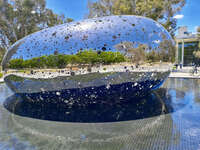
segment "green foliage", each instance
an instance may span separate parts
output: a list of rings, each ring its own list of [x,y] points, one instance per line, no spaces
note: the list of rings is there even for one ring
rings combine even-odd
[[[194,59],[194,63],[199,66],[200,64],[200,51],[198,50],[199,51],[194,51],[193,53]]]
[[[114,52],[116,53],[112,52],[103,52],[100,54],[100,58],[102,59],[103,64],[107,64],[116,63],[125,62],[125,58],[124,55],[123,55],[119,52]]]
[[[4,77],[3,76],[2,72],[1,74],[0,72],[0,78]]]
[[[200,26],[198,26],[196,32],[197,32],[197,36],[199,40],[200,38]],[[199,44],[200,46],[200,43]]]
[[[175,51],[176,49],[172,42],[168,40],[162,40],[164,41],[160,42],[159,48],[153,49],[148,46],[149,45],[144,44],[140,44],[136,45],[131,42],[127,42],[127,41],[119,43],[120,44],[115,45],[116,50],[120,51],[125,54],[130,61],[135,63],[139,63],[147,61],[148,62],[157,62],[161,60],[165,62],[174,62],[175,60]]]
[[[32,33],[47,27],[53,26],[55,25],[73,21],[73,19],[69,18],[67,18],[63,15],[59,15],[55,14],[51,9],[46,8],[46,0],[16,0],[12,1],[4,0],[0,0],[0,39],[1,43],[0,47],[7,48],[12,44],[18,40]]]
[[[88,3],[89,12],[88,17],[89,18],[112,15],[136,15],[148,17],[154,19],[152,20],[159,21],[173,36],[176,29],[176,23],[177,21],[173,16],[182,9],[185,4],[185,0],[98,0],[94,2],[90,1]]]
[[[200,51],[194,51],[193,53],[194,57],[200,59]]]
[[[146,54],[146,58],[148,62],[156,62],[160,61],[160,57],[158,53],[157,54],[154,50]]]
[[[175,62],[176,49],[172,42],[168,40],[163,40],[160,44],[160,51],[159,56],[160,54],[160,60],[162,60],[166,62]]]
[[[135,48],[133,47],[129,49],[128,48],[128,53],[131,54],[131,61],[138,64],[138,63],[143,62],[146,60],[146,55],[145,57],[147,47],[149,47],[145,44],[139,44],[139,46]]]
[[[13,81],[18,82],[22,82],[26,79],[25,78],[14,75],[9,75],[11,76],[7,76],[6,78]]]
[[[87,51],[80,52],[76,55],[80,58],[81,58],[81,62],[83,63],[87,63],[94,64],[101,61],[101,57],[98,56],[97,52],[93,51],[94,50],[91,50]]]
[[[99,52],[91,50],[86,50],[81,52],[80,52],[75,55],[53,55],[37,57],[33,58],[29,60],[18,59],[14,59],[9,62],[9,68],[13,69],[32,68],[65,68],[68,64],[72,65],[73,64],[99,64],[97,63],[106,64],[117,63],[126,61],[125,58],[126,57],[119,52]]]
[[[14,59],[11,61],[10,62],[9,66],[13,69],[17,68],[18,69],[24,68],[23,67],[23,63],[24,63],[23,59]]]
[[[6,51],[4,48],[0,48],[0,64],[1,64],[3,57]]]

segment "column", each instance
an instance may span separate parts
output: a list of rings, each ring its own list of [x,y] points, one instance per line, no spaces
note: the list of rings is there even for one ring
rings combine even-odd
[[[181,62],[183,66],[184,63],[184,40],[182,40],[182,57]]]
[[[176,57],[175,55],[176,59],[175,60],[177,61],[175,61],[178,65],[179,59],[178,61],[179,50],[178,43],[179,43],[177,39],[176,41]]]

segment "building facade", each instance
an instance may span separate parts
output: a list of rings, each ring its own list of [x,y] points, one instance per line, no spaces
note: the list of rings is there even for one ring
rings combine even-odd
[[[185,26],[183,27],[179,27],[178,31],[178,35],[176,37],[176,63],[181,64],[184,66],[190,66],[194,64],[194,57],[193,52],[199,50],[200,48],[200,41],[196,34],[189,33],[187,27]]]

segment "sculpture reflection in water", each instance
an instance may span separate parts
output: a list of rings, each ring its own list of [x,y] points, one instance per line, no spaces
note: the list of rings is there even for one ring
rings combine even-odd
[[[109,101],[103,100],[103,97],[99,102],[99,104],[87,106],[72,105],[63,103],[56,100],[52,101],[30,101],[20,97],[16,94],[7,99],[4,104],[5,107],[14,114],[8,118],[12,123],[8,124],[9,131],[13,131],[21,141],[27,141],[36,148],[45,149],[86,149],[90,150],[102,149],[117,150],[129,148],[130,149],[148,149],[168,147],[172,144],[175,144],[179,139],[177,132],[173,127],[173,122],[170,114],[168,114],[171,110],[170,106],[166,105],[166,101],[171,101],[169,96],[166,96],[166,89],[159,89],[142,99],[133,101],[131,99],[127,99],[125,103],[123,102],[120,103],[120,99],[116,97]],[[64,121],[70,121],[68,122],[51,122],[43,120],[44,119]],[[114,121],[123,121],[121,122],[112,122]],[[163,100],[159,98],[163,96]],[[71,123],[73,122],[80,122],[78,123]],[[53,103],[57,101],[59,103]],[[115,107],[111,105],[115,105]],[[31,119],[36,118],[38,119]],[[106,122],[108,123],[101,123]]]
[[[34,118],[54,121],[71,122],[84,122],[88,123],[101,122],[109,122],[124,121],[140,119],[156,116],[167,113],[171,110],[157,94],[158,93],[148,93],[145,97],[141,98],[137,98],[133,95],[129,94],[124,98],[119,97],[117,93],[113,94],[112,92],[112,96],[100,96],[93,101],[90,98],[90,102],[85,96],[81,100],[83,101],[70,101],[67,99],[54,96],[48,97],[42,100],[38,96],[38,99],[31,99],[30,97],[22,96],[16,94],[10,97],[5,101],[4,106],[11,112],[18,115],[28,117]],[[162,88],[159,92],[159,94],[162,94],[162,97],[165,97],[164,93]]]
[[[39,31],[24,38],[14,44],[8,51],[3,60],[3,70],[7,71],[5,79],[6,84],[16,93],[32,97],[41,95],[42,97],[54,95],[60,96],[64,95],[68,97],[75,95],[81,95],[78,97],[96,97],[102,95],[110,95],[117,92],[126,93],[128,90],[137,96],[141,96],[148,91],[158,88],[165,80],[169,74],[171,61],[173,62],[174,43],[168,32],[159,24],[151,19],[135,16],[110,16],[106,17],[85,20],[57,26]]]

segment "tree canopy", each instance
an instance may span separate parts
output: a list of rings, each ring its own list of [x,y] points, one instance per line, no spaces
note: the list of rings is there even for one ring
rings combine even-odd
[[[134,63],[149,62],[157,62],[161,61],[168,62],[174,62],[175,60],[175,47],[172,42],[167,40],[164,40],[160,42],[159,48],[150,48],[147,44],[137,43],[127,42],[129,41],[122,42],[116,45],[115,44],[115,49],[119,51],[125,55],[127,57]]]
[[[5,49],[18,40],[32,33],[47,27],[53,26],[57,24],[60,24],[66,22],[70,22],[74,20],[70,18],[67,18],[63,15],[59,15],[54,13],[51,9],[46,8],[46,1],[44,0],[0,0],[0,47]]]
[[[199,38],[200,40],[200,26],[198,26],[196,31],[197,33],[197,38]]]
[[[177,20],[173,16],[180,11],[185,4],[185,0],[98,0],[95,2],[93,2],[89,0],[88,2],[88,6],[89,12],[87,16],[89,18],[104,16],[113,15],[136,15],[148,17],[153,19],[154,20],[160,22],[173,36],[176,29],[176,24]]]

